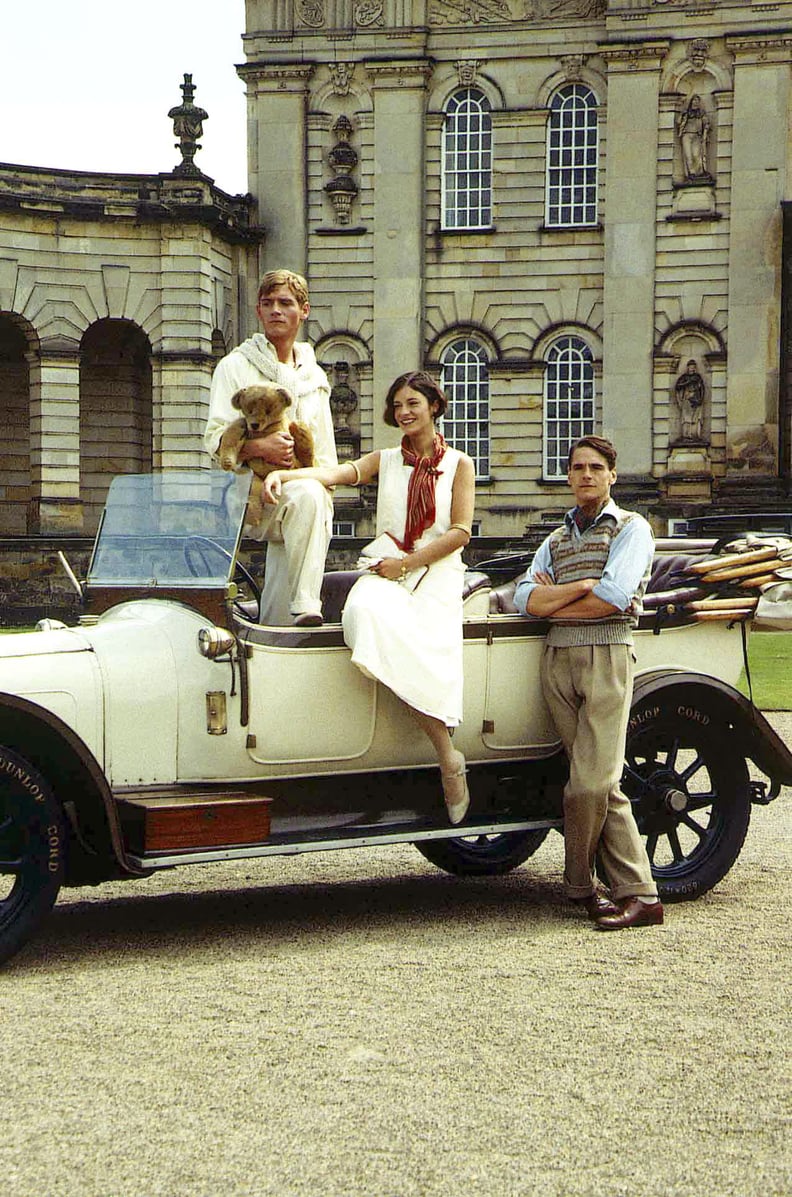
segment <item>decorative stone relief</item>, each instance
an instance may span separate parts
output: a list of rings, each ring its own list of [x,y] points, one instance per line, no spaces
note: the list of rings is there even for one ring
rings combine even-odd
[[[687,56],[693,66],[697,70],[701,70],[705,67],[709,54],[709,43],[704,39],[695,39],[688,48],[687,52]]]
[[[480,64],[479,60],[459,60],[455,64],[458,74],[459,86],[468,88],[475,86],[478,68]]]
[[[349,142],[353,129],[350,119],[342,114],[335,122],[332,130],[336,138],[336,144],[328,155],[328,162],[334,173],[333,178],[325,184],[325,190],[333,205],[338,223],[346,226],[350,221],[352,205],[358,193],[358,186],[350,176],[358,162],[358,155]]]
[[[353,15],[355,24],[360,27],[380,26],[384,24],[384,5],[381,0],[361,0],[355,5]]]
[[[562,65],[562,71],[567,82],[574,83],[582,80],[582,69],[586,61],[586,56],[581,54],[574,55],[563,55],[559,58]]]
[[[299,0],[297,7],[297,15],[299,23],[312,28],[321,28],[325,23],[325,11],[324,0]]]
[[[604,16],[607,0],[429,0],[429,19],[431,24],[439,25],[472,24],[487,24],[522,21],[529,23],[581,18],[598,18]]]
[[[332,89],[334,94],[346,97],[349,93],[354,72],[355,64],[346,62],[336,62],[329,64],[329,70],[331,78]]]
[[[774,472],[776,461],[774,448],[766,428],[763,425],[738,432],[728,443],[728,469],[732,471],[766,474]]]

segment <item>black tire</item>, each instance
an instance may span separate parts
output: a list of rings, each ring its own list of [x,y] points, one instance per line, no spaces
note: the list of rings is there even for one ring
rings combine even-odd
[[[45,779],[30,763],[16,753],[0,746],[0,962],[7,960],[31,938],[54,904],[64,877],[66,841],[66,830],[62,810]]]
[[[428,861],[447,872],[459,876],[479,876],[505,874],[520,865],[536,852],[548,834],[548,828],[486,835],[481,834],[416,842],[415,846]]]
[[[718,727],[700,707],[649,698],[632,711],[622,786],[631,800],[639,829],[646,839],[647,850],[661,898],[665,901],[692,900],[710,890],[727,874],[740,853],[749,825],[751,803],[748,771],[744,757],[728,738],[729,729],[722,724]]]

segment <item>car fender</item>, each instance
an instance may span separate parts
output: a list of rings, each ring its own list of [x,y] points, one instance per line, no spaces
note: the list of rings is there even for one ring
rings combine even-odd
[[[756,802],[775,798],[782,785],[792,785],[792,753],[762,714],[747,698],[732,686],[720,679],[692,671],[681,670],[675,671],[662,670],[640,675],[635,679],[628,734],[640,726],[642,711],[654,700],[671,704],[674,711],[681,719],[692,719],[727,729],[738,739],[741,751],[773,782],[767,797],[754,790]]]
[[[106,777],[98,761],[85,741],[56,713],[24,697],[2,693],[0,697],[0,771],[8,763],[4,753],[6,747],[28,760],[46,777],[63,809],[69,832],[70,844],[67,856],[66,884],[92,883],[128,873],[139,875],[142,871],[128,859],[124,848],[116,804]]]

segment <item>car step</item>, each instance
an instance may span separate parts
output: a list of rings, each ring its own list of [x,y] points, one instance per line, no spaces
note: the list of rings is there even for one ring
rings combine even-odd
[[[118,809],[128,851],[134,855],[168,852],[190,852],[210,848],[248,846],[265,842],[270,834],[270,798],[245,792],[219,795],[187,793],[177,795],[148,793],[144,796],[119,798]]]

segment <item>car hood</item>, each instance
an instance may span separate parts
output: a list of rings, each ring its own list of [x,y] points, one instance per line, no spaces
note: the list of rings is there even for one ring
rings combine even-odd
[[[0,659],[29,657],[65,653],[91,651],[92,647],[80,629],[60,629],[37,632],[13,633],[0,636]]]

